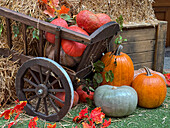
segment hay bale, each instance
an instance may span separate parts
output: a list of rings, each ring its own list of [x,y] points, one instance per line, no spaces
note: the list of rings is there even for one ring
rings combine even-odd
[[[0,98],[1,96],[0,101],[0,107],[2,107],[6,105],[8,103],[17,99],[16,94],[15,88],[14,86],[15,81],[15,77],[19,67],[19,65],[17,61],[14,62],[10,60],[12,56],[10,56],[6,58],[5,58],[1,56],[0,59]]]
[[[71,13],[76,14],[82,10],[89,10],[95,13],[104,13],[108,14],[111,18],[113,20],[117,19],[120,15],[122,15],[124,19],[124,24],[129,24],[144,23],[148,23],[153,24],[158,22],[158,21],[155,17],[154,11],[152,7],[152,2],[153,4],[154,0],[64,0],[66,1],[72,5],[72,10],[75,10]]]

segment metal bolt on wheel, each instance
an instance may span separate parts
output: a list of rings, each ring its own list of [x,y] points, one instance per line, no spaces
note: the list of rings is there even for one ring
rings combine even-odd
[[[37,57],[32,59],[31,59],[26,62],[22,65],[21,66],[16,76],[16,80],[15,82],[17,95],[20,101],[26,101],[28,102],[25,108],[26,112],[28,115],[37,116],[48,121],[60,121],[68,112],[72,106],[74,94],[73,86],[70,78],[65,70],[56,62],[50,59],[42,57]],[[63,101],[55,96],[57,92],[65,92],[65,101]],[[56,100],[64,104],[63,108],[59,108],[55,102]]]

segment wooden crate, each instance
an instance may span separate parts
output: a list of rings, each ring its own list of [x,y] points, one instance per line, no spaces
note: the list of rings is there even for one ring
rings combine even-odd
[[[121,44],[124,46],[123,51],[129,55],[133,61],[135,70],[136,69],[138,69],[144,66],[146,66],[154,70],[161,72],[163,72],[164,58],[164,53],[166,40],[167,26],[167,22],[165,21],[159,21],[161,22],[155,25],[148,24],[146,25],[138,24],[140,25],[128,25],[124,26],[123,31],[121,34],[124,39],[125,37],[128,41]],[[114,51],[116,47],[115,45],[112,47],[111,47]]]

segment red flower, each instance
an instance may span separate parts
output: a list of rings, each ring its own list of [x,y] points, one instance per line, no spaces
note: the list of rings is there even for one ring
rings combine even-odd
[[[52,125],[53,124],[48,123],[48,124],[47,128],[56,128],[56,123]]]
[[[63,5],[60,10],[58,10],[56,11],[60,14],[67,14],[68,13],[70,9],[69,8],[65,8],[67,7]]]
[[[55,15],[54,16],[55,10],[55,9],[50,7],[50,6],[47,5],[46,7],[48,8],[43,12],[46,14],[50,16],[50,17],[54,17]]]
[[[170,73],[166,73],[168,74],[164,74],[164,75],[166,79],[166,83],[169,87],[170,85]]]
[[[8,124],[8,128],[12,128],[10,127],[17,124],[13,121],[14,122],[12,122]]]
[[[84,114],[88,114],[88,108],[86,106],[86,108],[81,110],[79,114],[79,116],[75,116],[73,119],[73,121],[77,123],[81,122],[84,118],[89,118],[87,117],[89,116]]]
[[[108,122],[105,118],[104,124],[103,122],[102,126],[103,124],[102,128],[104,128],[108,127],[111,123],[111,119],[110,117]]]
[[[38,128],[36,127],[38,118],[37,116],[32,119],[30,121],[28,125],[28,128]]]
[[[105,115],[102,111],[101,113],[101,107],[99,107],[95,108],[94,110],[92,110],[89,118],[93,120],[92,121],[96,123],[97,124],[104,122],[103,121],[103,117],[104,119]]]
[[[20,101],[20,104],[16,105],[13,109],[13,111],[17,112],[15,113],[20,113],[24,108],[25,105],[26,107],[27,101]]]
[[[86,122],[82,122],[83,128],[91,128],[91,126]]]
[[[10,116],[13,114],[12,109],[8,109],[10,110],[5,110],[0,116],[0,117],[4,116],[5,119],[10,119]]]

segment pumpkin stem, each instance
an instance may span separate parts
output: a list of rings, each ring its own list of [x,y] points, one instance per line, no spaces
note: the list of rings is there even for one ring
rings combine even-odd
[[[144,66],[144,68],[147,74],[147,76],[152,76],[151,72],[150,72],[149,68]]]
[[[120,55],[120,53],[123,48],[123,46],[121,45],[119,45],[114,54],[116,56]]]
[[[113,86],[112,89],[117,89],[117,87],[115,86]]]

